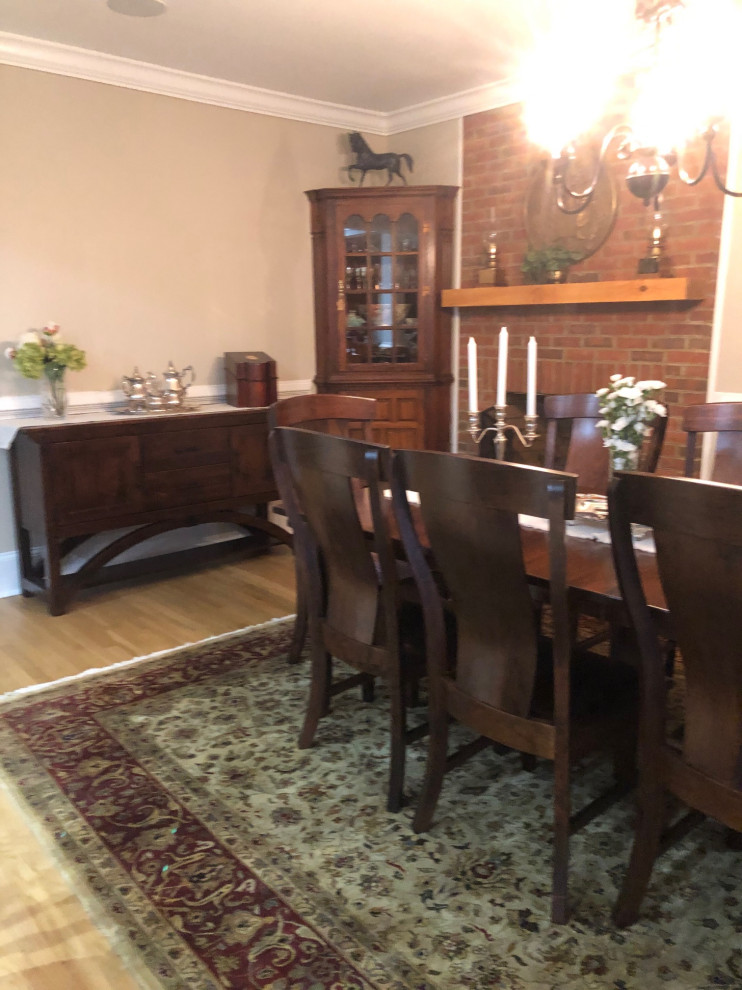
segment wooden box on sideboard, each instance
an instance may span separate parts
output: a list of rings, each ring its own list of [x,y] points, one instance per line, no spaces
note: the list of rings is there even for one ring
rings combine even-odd
[[[226,386],[226,402],[236,407],[253,407],[268,406],[277,400],[276,362],[265,353],[257,351],[228,352],[224,354]]]

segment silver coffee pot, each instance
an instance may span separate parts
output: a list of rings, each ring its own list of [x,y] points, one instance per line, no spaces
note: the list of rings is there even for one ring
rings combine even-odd
[[[146,411],[147,407],[147,397],[146,380],[139,372],[138,367],[134,367],[132,376],[122,376],[121,385],[124,394],[127,398],[127,405],[128,411],[133,413]]]
[[[187,366],[181,371],[176,370],[171,360],[162,375],[162,384],[155,373],[149,372],[145,381],[148,407],[152,409],[177,410],[182,408],[185,403],[187,389],[192,385],[195,379],[195,374],[192,366]],[[191,379],[186,383],[184,379],[188,373]]]

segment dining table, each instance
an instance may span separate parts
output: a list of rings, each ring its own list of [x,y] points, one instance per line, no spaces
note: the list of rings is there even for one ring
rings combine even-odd
[[[567,521],[565,541],[567,553],[567,582],[569,587],[570,605],[577,613],[609,621],[614,627],[628,629],[629,622],[615,570],[606,511],[597,516],[594,511],[582,511],[579,505],[587,503],[588,496],[578,497],[578,506],[574,520]],[[636,535],[638,569],[641,576],[647,603],[659,634],[669,639],[673,637],[672,624],[662,587],[652,536],[640,531]],[[548,534],[545,520],[520,517],[524,564],[529,580],[534,587],[548,592],[549,580]],[[421,545],[427,545],[427,538],[416,494],[412,493],[409,499],[411,513]],[[359,517],[364,528],[369,534],[372,530],[370,509],[366,499],[359,493]],[[390,498],[389,524],[393,538],[397,539],[396,522],[392,511]],[[400,541],[399,552],[403,555]]]
[[[567,553],[567,580],[571,602],[579,613],[606,619],[621,627],[628,627],[629,623],[614,566],[610,539],[600,540],[573,533],[568,522],[565,542]],[[647,601],[659,633],[668,638],[672,637],[671,617],[668,611],[657,565],[657,555],[649,549],[639,549],[636,558]],[[547,589],[549,580],[549,558],[546,532],[521,525],[521,536],[526,570],[531,584]]]

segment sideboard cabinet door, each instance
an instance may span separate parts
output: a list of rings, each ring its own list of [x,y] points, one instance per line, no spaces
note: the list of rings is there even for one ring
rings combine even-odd
[[[54,498],[49,500],[57,525],[61,525],[140,511],[142,507],[141,470],[138,438],[130,436],[105,438],[50,444],[44,452],[44,483],[46,488],[54,491]]]

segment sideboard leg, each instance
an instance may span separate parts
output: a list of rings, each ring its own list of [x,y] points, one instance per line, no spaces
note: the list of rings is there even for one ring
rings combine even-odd
[[[61,570],[61,558],[58,545],[53,541],[45,546],[44,557],[44,575],[49,613],[54,616],[65,614],[67,602],[64,586],[64,580]]]

